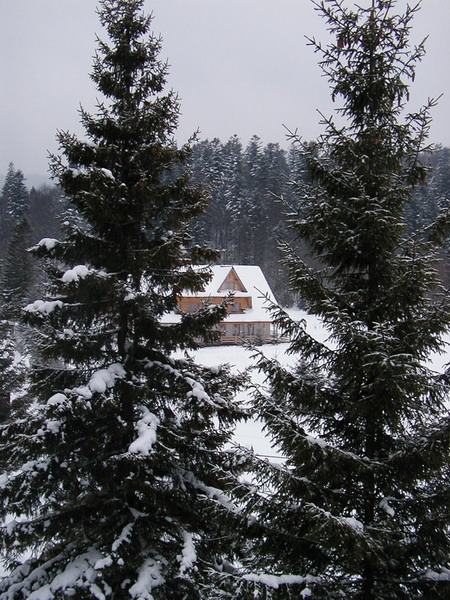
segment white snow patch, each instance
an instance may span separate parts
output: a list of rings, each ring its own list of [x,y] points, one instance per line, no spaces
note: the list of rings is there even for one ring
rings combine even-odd
[[[161,564],[152,558],[148,558],[139,569],[138,574],[138,580],[134,585],[130,587],[129,592],[130,596],[139,600],[154,600],[151,590],[165,583],[165,580],[162,575],[160,570]]]
[[[23,310],[27,312],[33,312],[43,314],[50,314],[55,308],[59,308],[63,306],[63,302],[59,300],[55,301],[50,301],[36,300],[36,301],[24,307]]]
[[[59,432],[61,426],[61,422],[56,420],[49,420],[44,423],[47,429],[47,430],[55,434]]]
[[[139,518],[146,517],[148,516],[148,513],[145,513],[134,508],[130,506],[128,507],[131,513],[135,520]]]
[[[92,392],[89,388],[88,386],[80,386],[68,391],[76,394],[89,401],[92,397]]]
[[[189,569],[191,568],[196,561],[197,557],[193,540],[193,535],[186,531],[183,531],[183,538],[184,544],[183,546],[182,555],[177,558],[180,560],[180,568],[179,572],[181,576]]]
[[[115,180],[115,178],[111,171],[110,170],[105,168],[101,168],[100,170],[103,174],[104,175],[109,178],[113,180]]]
[[[148,455],[151,451],[154,444],[157,438],[156,431],[160,422],[157,416],[153,414],[145,407],[141,405],[140,409],[143,416],[136,424],[136,428],[138,432],[138,438],[129,445],[129,452],[145,455]]]
[[[364,530],[364,526],[362,522],[353,517],[344,517],[340,519],[339,520],[343,523],[344,523],[349,526],[353,529],[357,531],[362,531]]]
[[[106,556],[108,557],[98,560],[94,565],[94,569],[97,570],[101,570],[112,565],[113,562],[111,556]]]
[[[70,168],[69,166],[68,171],[70,171],[74,177],[76,177],[80,175],[83,175],[84,173],[82,169],[71,167]]]
[[[380,508],[384,510],[389,516],[394,517],[396,513],[395,512],[395,511],[389,503],[390,502],[388,501],[393,499],[389,497],[386,497],[381,500],[379,504]]]
[[[305,577],[293,575],[283,575],[255,574],[250,573],[243,576],[245,580],[257,583],[261,583],[274,589],[278,589],[282,585],[294,585],[292,584],[300,585],[308,583],[316,583],[320,581],[319,578],[309,575],[305,576]]]
[[[113,543],[111,548],[113,552],[116,552],[123,542],[129,543],[131,538],[131,532],[133,528],[133,523],[130,523],[123,527],[123,528],[119,536]]]
[[[444,567],[441,567],[441,572],[439,573],[431,569],[430,569],[425,573],[424,578],[429,580],[438,581],[450,581],[450,570]]]
[[[60,405],[67,401],[67,396],[61,393],[56,393],[47,400],[47,405],[51,406],[55,406]]]
[[[313,445],[317,445],[323,448],[327,447],[327,443],[323,440],[317,437],[311,436],[312,435],[308,435],[304,438],[308,441],[309,444]]]
[[[212,500],[216,501],[220,504],[225,507],[229,510],[237,514],[241,511],[232,501],[230,497],[226,495],[223,491],[217,488],[211,486],[207,486],[196,478],[192,472],[187,472],[185,475],[185,480],[189,483],[195,488],[203,492],[206,496]]]
[[[95,549],[91,549],[90,551],[78,557],[67,565],[64,571],[56,576],[50,584],[43,586],[32,593],[28,596],[29,600],[45,600],[54,598],[54,594],[60,590],[68,592],[67,595],[70,595],[69,590],[79,588],[88,588],[93,597],[99,600],[105,600],[105,596],[94,582],[96,575],[94,565],[103,558],[100,552]]]
[[[8,536],[11,536],[18,525],[19,524],[17,520],[16,519],[12,519],[12,520],[7,522],[5,525],[5,529],[7,533]]]
[[[34,470],[42,470],[46,471],[48,468],[50,462],[47,458],[47,460],[39,460],[29,461],[25,463],[21,466],[21,471],[25,473],[26,472],[30,472]]]
[[[80,279],[85,279],[90,272],[90,269],[85,265],[78,265],[65,272],[61,278],[64,283],[69,283],[78,281]]]
[[[107,389],[112,387],[117,378],[124,378],[126,375],[123,365],[119,363],[111,364],[107,369],[100,369],[93,374],[88,384],[89,389],[93,392],[104,393]]]
[[[43,238],[37,243],[36,247],[44,247],[48,250],[52,250],[59,242],[59,240],[51,238]]]
[[[196,381],[189,378],[187,378],[187,382],[192,386],[192,390],[187,393],[187,397],[194,397],[199,400],[203,400],[210,403],[210,397],[205,391],[203,385]]]

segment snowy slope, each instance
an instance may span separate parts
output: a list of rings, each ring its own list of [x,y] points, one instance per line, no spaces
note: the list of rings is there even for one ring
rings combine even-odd
[[[213,366],[226,363],[232,365],[235,371],[242,371],[251,366],[253,362],[251,356],[251,352],[242,346],[219,346],[202,348],[191,354],[198,362],[207,366]],[[279,453],[272,446],[271,441],[267,438],[262,429],[261,423],[253,421],[238,425],[236,433],[236,438],[239,443],[247,447],[252,447],[257,454],[270,457],[279,457]],[[317,319],[300,310],[288,310],[291,317],[296,320],[306,320],[306,329],[317,341],[327,342],[327,332]],[[265,345],[258,347],[266,356],[275,358],[286,365],[295,363],[295,357],[285,354],[289,344],[284,343],[276,345]],[[441,373],[450,361],[450,333],[446,337],[447,345],[446,352],[440,355],[434,355],[428,365]],[[254,370],[252,374],[252,381],[257,384],[264,385],[264,375]],[[247,393],[242,392],[239,399],[246,403],[248,398]]]
[[[234,371],[241,372],[253,365],[252,354],[245,346],[223,346],[205,347],[190,353],[199,363],[209,367],[221,364],[228,364],[232,366]],[[279,453],[273,448],[270,440],[266,436],[262,429],[262,424],[257,421],[251,421],[238,425],[236,432],[236,440],[245,447],[250,447],[259,455],[266,457],[279,457]],[[307,324],[307,331],[319,341],[326,341],[327,335],[325,330],[318,321],[300,310],[288,310],[290,316],[296,320],[305,320]],[[267,356],[275,358],[284,364],[291,364],[295,363],[295,358],[286,354],[288,343],[262,345],[257,348]],[[264,385],[264,375],[253,369],[252,374],[252,380],[255,384]],[[238,399],[244,402],[248,402],[248,392],[241,392]]]

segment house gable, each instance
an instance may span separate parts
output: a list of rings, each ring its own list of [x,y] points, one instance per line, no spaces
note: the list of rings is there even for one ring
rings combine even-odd
[[[221,333],[221,343],[239,343],[244,339],[269,341],[273,333],[273,326],[271,317],[267,309],[268,303],[276,301],[260,268],[256,266],[244,265],[215,265],[208,267],[196,267],[200,269],[209,269],[212,277],[202,290],[195,293],[187,293],[179,298],[178,312],[165,314],[161,320],[165,324],[172,324],[180,321],[183,313],[190,313],[198,311],[206,304],[219,304],[232,293],[231,300],[227,308],[227,316],[217,327]]]
[[[218,292],[240,292],[247,293],[247,289],[244,286],[241,280],[235,271],[234,267],[232,267],[218,289]]]

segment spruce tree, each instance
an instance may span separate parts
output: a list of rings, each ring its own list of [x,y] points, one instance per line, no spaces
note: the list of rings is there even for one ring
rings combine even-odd
[[[29,202],[28,190],[25,185],[25,178],[21,170],[16,169],[13,163],[9,163],[8,169],[2,191],[0,201],[0,257],[4,258],[10,240],[13,234],[15,227],[27,213]]]
[[[298,359],[293,369],[259,356],[259,365],[266,375],[269,392],[259,391],[255,406],[277,448],[287,458],[282,466],[260,461],[253,466],[261,486],[252,483],[241,489],[253,520],[254,549],[239,597],[401,600],[448,598],[450,593],[448,484],[449,462],[448,375],[435,373],[426,363],[432,353],[444,350],[442,337],[450,323],[449,304],[433,262],[448,230],[448,214],[442,214],[423,230],[411,235],[405,225],[405,210],[412,199],[413,188],[426,182],[427,171],[417,158],[426,148],[432,101],[419,111],[407,115],[408,85],[424,52],[423,44],[411,48],[408,36],[418,5],[396,14],[396,0],[372,0],[350,6],[341,0],[312,3],[326,21],[332,39],[328,45],[309,40],[321,57],[320,66],[329,80],[334,101],[340,102],[338,119],[324,118],[325,133],[315,144],[299,143],[299,149],[307,165],[308,181],[298,184],[299,209],[289,215],[291,231],[306,244],[320,268],[312,268],[299,258],[288,244],[283,245],[292,287],[304,301],[309,312],[322,320],[330,336],[325,344],[311,339],[301,323],[292,322],[282,310],[273,307],[280,325],[291,335],[290,352]]]
[[[0,321],[0,424],[9,418],[11,410],[11,394],[15,387],[17,375],[14,365],[14,346],[11,339],[11,324],[2,318]],[[0,468],[3,466],[0,462]]]
[[[177,325],[165,326],[161,317],[176,308],[182,290],[199,290],[208,279],[208,271],[192,269],[191,264],[208,263],[216,253],[192,243],[188,223],[206,207],[204,193],[188,185],[188,175],[182,170],[190,148],[178,148],[173,140],[179,109],[175,93],[163,94],[167,68],[159,59],[161,41],[150,33],[151,19],[142,13],[144,0],[101,0],[98,14],[109,38],[100,42],[91,77],[105,98],[94,115],[80,111],[86,137],[81,141],[66,131],[58,134],[62,155],[53,157],[52,170],[71,205],[66,215],[64,240],[45,238],[37,245],[36,254],[52,260],[46,297],[26,306],[26,314],[40,335],[41,360],[32,369],[31,405],[2,428],[1,458],[8,463],[0,485],[2,520],[10,522],[1,529],[0,549],[12,571],[0,584],[0,598],[109,598],[162,599],[201,598],[213,593],[207,570],[217,568],[227,550],[221,525],[234,517],[234,506],[221,488],[221,472],[233,469],[233,455],[222,448],[230,437],[233,422],[243,414],[232,401],[233,389],[240,379],[231,377],[226,367],[202,368],[188,358],[174,359],[171,352],[195,347],[198,339],[211,337],[211,328],[225,315],[226,306],[204,306],[196,315],[183,315]]]
[[[9,163],[8,169],[2,191],[3,201],[5,205],[7,217],[11,219],[13,223],[16,223],[23,215],[26,211],[28,206],[28,191],[25,184],[25,178],[21,170],[15,168],[13,163]]]
[[[35,264],[32,257],[28,251],[32,245],[31,238],[31,228],[28,219],[24,216],[20,220],[14,229],[13,233],[9,242],[2,279],[2,304],[0,311],[3,317],[17,321],[20,317],[22,308],[30,298],[33,283]]]

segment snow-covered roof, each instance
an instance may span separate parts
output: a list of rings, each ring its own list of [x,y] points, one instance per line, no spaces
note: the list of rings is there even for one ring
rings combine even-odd
[[[185,297],[194,297],[203,299],[212,298],[224,298],[233,292],[236,299],[244,297],[252,297],[252,308],[247,308],[244,313],[230,313],[226,318],[226,322],[271,322],[270,316],[267,310],[268,303],[267,298],[272,302],[276,302],[274,295],[260,267],[252,265],[215,265],[208,267],[197,267],[202,270],[206,268],[211,271],[212,277],[210,281],[202,292],[191,293],[187,292]],[[246,291],[225,289],[223,286],[224,281],[233,269]],[[174,322],[174,314],[168,314],[164,316],[163,322]]]

